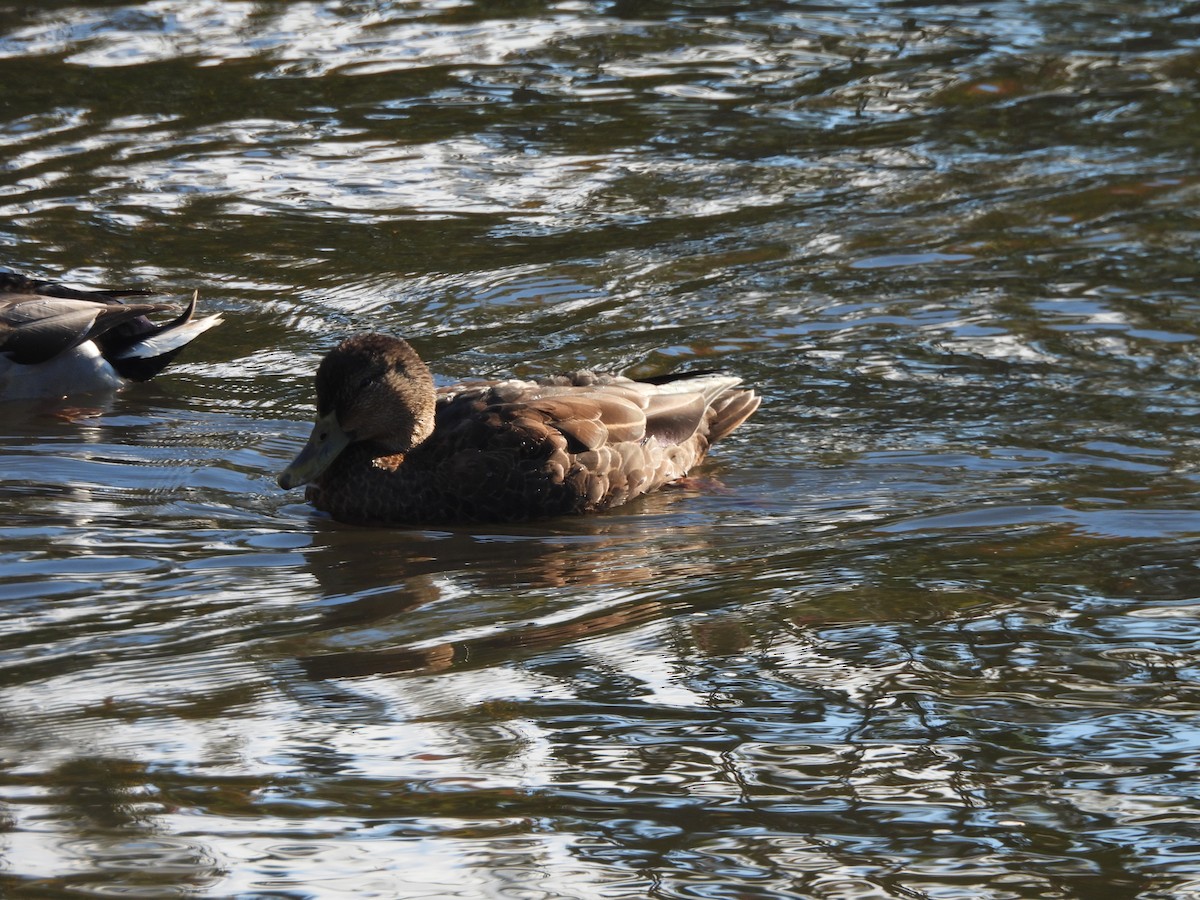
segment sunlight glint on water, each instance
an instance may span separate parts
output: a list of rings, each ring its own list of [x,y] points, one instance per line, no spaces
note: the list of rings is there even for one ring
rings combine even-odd
[[[553,3],[80,2],[48,6],[0,4],[0,265],[84,283],[152,284],[226,317],[160,378],[115,395],[0,409],[0,895],[9,896],[375,897],[1172,898],[1197,894],[1200,538],[1195,176],[1198,15],[1185,5],[1105,3],[884,4]],[[697,481],[596,518],[506,528],[371,530],[333,524],[273,481],[311,427],[311,375],[321,355],[347,333],[370,329],[408,335],[440,380],[596,366],[650,376],[678,369],[728,369],[765,394],[763,410],[717,449]]]

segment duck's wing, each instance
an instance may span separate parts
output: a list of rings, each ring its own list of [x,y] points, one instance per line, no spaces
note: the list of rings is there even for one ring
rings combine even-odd
[[[0,293],[0,351],[14,363],[29,365],[45,362],[116,327],[151,313],[176,309],[171,304],[155,303],[122,303],[116,300],[102,301],[31,294]]]
[[[489,410],[526,427],[551,428],[567,436],[571,453],[597,449],[607,444],[640,443],[652,437],[659,445],[680,445],[703,437],[706,445],[730,433],[756,410],[761,400],[753,391],[739,388],[740,378],[708,372],[637,381],[619,375],[580,371],[526,381],[515,379],[487,384],[457,385],[443,390],[438,409],[449,409],[446,426]]]
[[[489,384],[475,383],[444,388],[439,397],[433,434],[404,459],[410,475],[403,485],[405,499],[424,491],[438,494],[429,501],[432,511],[413,518],[517,520],[534,516],[576,514],[607,509],[680,478],[704,458],[714,437],[724,435],[752,413],[759,403],[752,391],[737,387],[739,380],[728,376],[707,376],[648,384],[617,376],[583,379],[571,375],[536,382],[512,380]]]
[[[758,408],[760,399],[753,391],[739,388],[741,378],[708,371],[656,378],[648,381],[636,381],[624,377],[583,372],[557,377],[553,383],[542,385],[540,395],[568,403],[558,413],[562,422],[569,424],[583,418],[614,427],[608,430],[608,439],[614,442],[635,441],[653,437],[659,445],[681,445],[703,439],[705,447],[730,433]],[[637,420],[629,416],[630,405],[641,411]],[[598,439],[592,439],[587,449],[596,449]],[[535,406],[542,400],[531,400]]]
[[[512,404],[512,417],[518,421],[542,428],[557,430],[568,439],[567,450],[572,453],[593,450],[609,444],[641,441],[646,435],[646,412],[635,399],[620,393],[582,390],[575,393],[533,398]]]

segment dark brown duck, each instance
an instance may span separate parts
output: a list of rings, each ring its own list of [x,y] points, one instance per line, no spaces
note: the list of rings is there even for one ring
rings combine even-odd
[[[317,420],[306,446],[277,479],[285,490],[308,483],[307,498],[340,521],[365,524],[423,525],[518,521],[544,517],[585,514],[612,508],[681,478],[703,460],[711,444],[733,431],[757,409],[761,399],[751,390],[738,388],[739,378],[725,375],[682,375],[650,383],[608,374],[578,372],[539,379],[479,382],[436,390],[428,368],[404,340],[380,334],[363,334],[346,339],[323,359],[316,376]]]

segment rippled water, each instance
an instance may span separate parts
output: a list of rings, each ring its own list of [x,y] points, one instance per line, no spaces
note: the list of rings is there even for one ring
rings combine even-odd
[[[159,380],[114,395],[0,410],[0,895],[210,897],[1170,898],[1200,896],[1200,349],[1196,148],[1200,143],[1200,9],[1171,2],[813,3],[615,2],[241,2],[227,1],[0,3],[0,262],[42,276],[193,291],[226,319]],[[409,335],[440,378],[597,366],[648,374],[719,366],[763,391],[763,410],[716,451],[700,485],[665,492],[602,517],[516,528],[417,531],[354,529],[323,519],[272,480],[307,435],[315,361],[345,333],[371,328]]]

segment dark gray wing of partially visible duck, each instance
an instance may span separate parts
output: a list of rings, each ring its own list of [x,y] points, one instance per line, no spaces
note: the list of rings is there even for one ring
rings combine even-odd
[[[156,313],[178,311],[174,304],[140,300],[154,295],[150,290],[129,288],[81,289],[51,281],[33,279],[15,272],[0,272],[0,399],[25,399],[116,388],[129,381],[145,381],[160,373],[192,339],[222,321],[218,314],[196,319],[197,293],[176,317],[158,325],[149,317]]]

